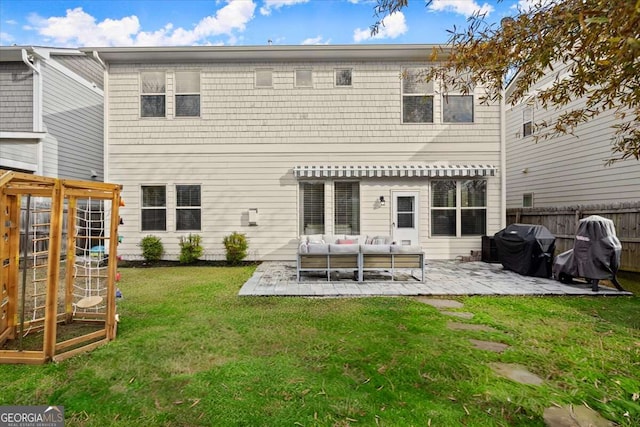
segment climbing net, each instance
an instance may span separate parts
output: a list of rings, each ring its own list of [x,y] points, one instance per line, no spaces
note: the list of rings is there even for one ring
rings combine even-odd
[[[75,212],[75,225],[74,229],[75,253],[73,265],[73,288],[74,312],[102,312],[106,307],[108,268],[108,238],[105,231],[105,224],[109,224],[110,214],[105,211],[103,201],[99,200],[85,199],[87,200],[79,200]]]

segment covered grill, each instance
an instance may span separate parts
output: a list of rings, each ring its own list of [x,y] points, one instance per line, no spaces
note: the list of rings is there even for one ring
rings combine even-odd
[[[599,280],[611,280],[618,290],[623,290],[615,277],[619,268],[622,246],[616,235],[614,223],[609,219],[597,215],[593,215],[579,221],[579,225],[574,242],[574,248],[556,256],[553,267],[553,276],[557,279],[564,282],[571,282],[574,277],[583,277],[592,284],[592,290],[597,291]]]
[[[505,269],[511,270],[523,275],[538,277],[551,277],[553,255],[555,248],[555,237],[545,226],[526,224],[512,224],[495,234],[494,238],[498,253],[498,258]]]

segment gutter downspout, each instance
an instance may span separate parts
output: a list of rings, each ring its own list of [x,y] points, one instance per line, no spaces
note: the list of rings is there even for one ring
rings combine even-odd
[[[109,171],[108,167],[109,163],[109,146],[108,142],[109,140],[108,133],[109,113],[108,102],[109,98],[108,96],[109,90],[108,71],[108,67],[104,61],[100,57],[97,51],[92,51],[91,57],[100,64],[103,69],[103,143],[103,182],[109,182]]]
[[[500,204],[501,208],[500,219],[500,229],[504,229],[506,226],[506,171],[506,112],[505,100],[506,92],[503,88],[501,92],[500,107],[500,163],[501,197]]]
[[[41,69],[39,55],[33,54],[33,59],[34,63],[31,62],[27,49],[21,49],[22,61],[34,72],[33,85],[32,107],[33,129],[34,132],[44,132],[43,117],[43,86]],[[37,147],[37,167],[36,174],[40,175],[44,175],[44,137],[38,140]]]

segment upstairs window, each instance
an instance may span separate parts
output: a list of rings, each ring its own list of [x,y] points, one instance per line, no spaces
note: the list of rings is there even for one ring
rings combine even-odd
[[[175,117],[200,117],[200,73],[197,71],[177,71],[175,74],[176,83],[175,104]]]
[[[335,69],[335,86],[340,87],[348,87],[352,86],[352,69]]]
[[[142,194],[141,225],[141,231],[166,231],[166,186],[141,186]]]
[[[408,69],[403,72],[402,87],[402,123],[433,123],[433,81],[425,81],[418,69]]]
[[[181,231],[192,230],[197,231],[201,230],[201,189],[200,185],[176,185],[176,230]]]
[[[532,135],[533,131],[533,108],[530,104],[524,107],[523,113],[522,136],[525,137]]]
[[[472,123],[474,118],[473,104],[474,100],[473,95],[445,95],[443,98],[443,102],[442,106],[443,110],[443,123]]]
[[[295,81],[294,83],[295,87],[313,87],[312,73],[312,69],[295,69]]]
[[[272,76],[272,69],[255,69],[255,87],[260,88],[269,88],[273,87]]]
[[[166,117],[166,88],[165,73],[160,71],[161,72],[142,72],[140,75],[140,94],[141,98],[140,103],[140,111],[141,117]]]

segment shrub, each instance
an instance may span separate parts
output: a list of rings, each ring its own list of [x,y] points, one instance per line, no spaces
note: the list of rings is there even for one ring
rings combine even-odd
[[[161,259],[164,252],[164,248],[160,238],[156,236],[150,235],[145,236],[147,237],[142,238],[139,245],[142,249],[142,254],[145,260],[149,262],[153,261],[157,261]]]
[[[179,259],[180,263],[187,264],[192,263],[198,260],[202,255],[204,251],[203,247],[201,245],[201,236],[196,234],[189,234],[186,238],[181,236],[180,241],[180,255]]]
[[[236,265],[240,263],[247,255],[248,243],[245,234],[234,232],[229,235],[224,237],[223,241],[226,251],[226,258],[227,262],[231,265]]]

